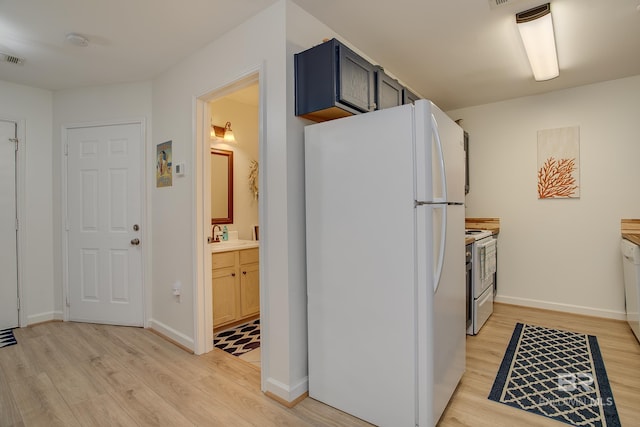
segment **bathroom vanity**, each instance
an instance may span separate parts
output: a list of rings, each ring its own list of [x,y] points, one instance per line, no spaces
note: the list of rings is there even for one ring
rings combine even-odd
[[[260,309],[259,261],[259,250],[257,241],[237,241],[233,242],[212,243],[212,281],[213,327],[218,328],[234,324],[258,316]]]

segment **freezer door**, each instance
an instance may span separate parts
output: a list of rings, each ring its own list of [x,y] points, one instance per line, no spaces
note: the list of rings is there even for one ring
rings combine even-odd
[[[464,139],[463,130],[433,103],[427,100],[418,100],[415,104],[416,144],[415,148],[416,154],[417,200],[433,202],[464,202],[465,159],[464,154]]]

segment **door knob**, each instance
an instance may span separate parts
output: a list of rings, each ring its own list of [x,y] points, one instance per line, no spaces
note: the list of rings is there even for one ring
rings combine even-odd
[[[140,244],[140,240],[137,238],[135,238],[131,240],[131,244],[135,246],[139,245]]]

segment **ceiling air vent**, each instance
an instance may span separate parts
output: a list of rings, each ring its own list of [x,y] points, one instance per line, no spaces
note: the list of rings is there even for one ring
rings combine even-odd
[[[512,4],[521,2],[523,0],[488,0],[489,2],[490,8],[493,9],[509,4],[510,5]]]
[[[16,57],[16,56],[0,52],[0,62],[7,62],[18,65],[23,65],[24,61],[24,58]]]

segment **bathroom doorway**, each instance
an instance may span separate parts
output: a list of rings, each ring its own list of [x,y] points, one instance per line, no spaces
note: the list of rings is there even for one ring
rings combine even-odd
[[[260,368],[262,341],[260,323],[261,264],[260,233],[260,143],[262,132],[260,84],[260,72],[254,72],[197,99],[198,138],[202,143],[199,151],[202,155],[201,172],[196,174],[202,189],[198,209],[202,214],[199,241],[203,243],[199,275],[203,282],[197,297],[199,307],[197,325],[202,328],[199,335],[206,340],[201,352],[212,351],[216,347]]]
[[[259,228],[259,161],[259,85],[257,81],[209,102],[211,117],[210,144],[212,161],[211,168],[212,254],[212,302],[214,346],[258,367],[261,361],[260,334],[259,237],[254,231]]]

